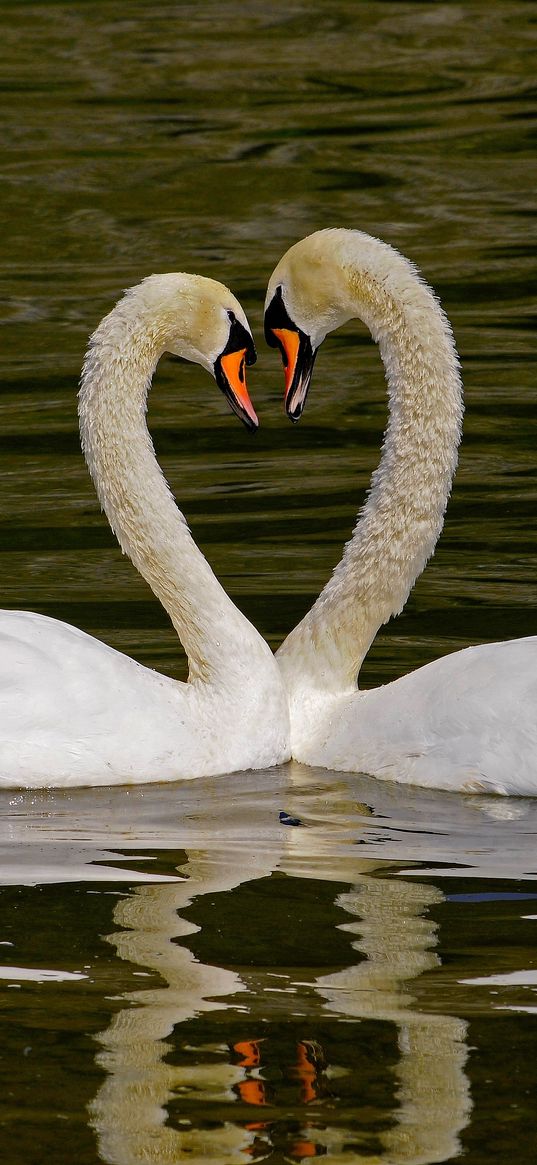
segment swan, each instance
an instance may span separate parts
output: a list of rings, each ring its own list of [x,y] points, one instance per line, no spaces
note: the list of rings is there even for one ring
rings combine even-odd
[[[244,310],[228,289],[211,279],[183,272],[150,276],[126,292],[92,335],[83,367],[79,397],[81,443],[102,507],[120,544],[167,611],[189,658],[189,682],[183,683],[157,673],[72,626],[32,612],[0,612],[0,785],[32,787],[124,784],[190,778],[273,765],[289,758],[287,701],[278,667],[267,644],[225,593],[193,539],[157,463],[145,419],[148,392],[157,362],[165,351],[202,365],[211,373],[237,413],[251,429],[258,424],[247,390],[244,370],[257,356]]]
[[[412,586],[434,550],[441,528],[457,459],[463,411],[459,364],[450,325],[437,299],[412,264],[389,245],[360,231],[338,228],[318,231],[289,248],[268,281],[264,329],[269,345],[280,348],[285,368],[287,414],[295,421],[301,416],[316,353],[327,333],[353,318],[361,318],[378,344],[387,379],[389,415],[380,464],[373,475],[370,492],[342,558],[311,609],[278,649],[277,656],[290,700],[292,756],[301,762],[343,771],[361,771],[383,779],[453,791],[537,795],[537,636],[470,647],[439,659],[391,683],[363,692],[356,687],[360,666],[380,626],[402,610]]]

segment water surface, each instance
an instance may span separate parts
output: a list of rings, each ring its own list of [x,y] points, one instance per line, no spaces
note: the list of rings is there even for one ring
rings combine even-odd
[[[153,667],[184,677],[185,663],[165,615],[114,543],[78,450],[75,389],[87,336],[124,288],[153,271],[189,269],[225,280],[242,300],[259,339],[259,362],[249,381],[263,427],[253,441],[236,421],[202,369],[162,362],[153,390],[149,418],[159,457],[196,537],[228,591],[275,647],[307,609],[337,560],[377,460],[385,417],[385,389],[378,354],[360,325],[348,326],[324,345],[302,425],[291,427],[281,412],[282,371],[260,340],[264,287],[275,262],[294,240],[327,224],[358,227],[387,239],[420,265],[452,319],[463,366],[467,409],[460,465],[441,543],[402,615],[379,634],[362,678],[371,686],[469,643],[537,632],[534,283],[535,149],[535,12],[521,0],[462,3],[260,3],[0,3],[3,112],[0,453],[0,557],[3,606],[40,611],[73,622]],[[536,821],[533,801],[455,797],[290,766],[185,786],[2,795],[0,799],[0,993],[5,1021],[2,1045],[2,1156],[7,1164],[53,1162],[271,1161],[448,1162],[463,1154],[468,1164],[535,1160]]]

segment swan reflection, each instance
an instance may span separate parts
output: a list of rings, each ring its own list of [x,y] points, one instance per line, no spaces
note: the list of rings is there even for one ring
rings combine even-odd
[[[227,1006],[224,999],[245,989],[237,973],[198,962],[188,948],[175,942],[199,929],[179,916],[195,896],[225,892],[252,876],[263,876],[264,869],[248,859],[242,872],[239,862],[229,863],[192,852],[187,863],[178,871],[189,879],[179,884],[137,886],[131,898],[121,899],[114,909],[114,920],[123,930],[107,936],[121,958],[156,971],[166,985],[130,993],[124,997],[129,1006],[118,1012],[107,1029],[98,1036],[103,1048],[97,1059],[108,1075],[91,1108],[92,1123],[98,1133],[99,1149],[104,1162],[135,1165],[139,1162],[163,1162],[183,1158],[200,1163],[232,1152],[240,1155],[249,1142],[248,1134],[231,1122],[219,1127],[216,1138],[197,1129],[173,1129],[166,1125],[166,1104],[185,1087],[209,1099],[232,1096],[231,1089],[245,1074],[225,1061],[185,1069],[167,1064],[164,1059],[174,1046],[166,1041],[177,1025],[203,1013]]]
[[[443,901],[443,894],[434,886],[362,876],[349,893],[340,895],[337,901],[356,920],[344,925],[347,931],[358,936],[352,946],[367,957],[364,961],[332,976],[320,977],[316,984],[328,1010],[340,1014],[389,1020],[397,1025],[400,1058],[395,1069],[398,1083],[397,1093],[400,1106],[395,1127],[382,1135],[387,1160],[418,1165],[449,1160],[461,1150],[457,1135],[466,1124],[471,1104],[464,1066],[467,1056],[465,1041],[467,1023],[455,1017],[423,1014],[414,1008],[415,1000],[408,990],[409,982],[438,965],[439,959],[433,948],[436,944],[436,928],[426,912],[429,907]]]
[[[159,975],[164,984],[124,995],[125,1005],[99,1037],[98,1063],[108,1073],[90,1109],[102,1161],[119,1165],[178,1161],[235,1163],[261,1159],[279,1148],[290,1161],[321,1155],[330,1163],[349,1161],[353,1149],[360,1161],[406,1165],[426,1165],[446,1160],[459,1150],[459,1134],[466,1124],[471,1105],[464,1067],[466,1023],[456,1017],[420,1013],[412,992],[412,980],[438,965],[436,926],[428,911],[444,898],[437,888],[417,882],[380,877],[373,862],[336,854],[319,856],[315,828],[280,830],[279,856],[268,846],[255,856],[240,848],[235,856],[191,851],[178,872],[185,882],[140,886],[116,904],[114,918],[119,930],[108,937],[120,957]],[[261,972],[248,961],[248,915],[237,939],[236,970],[196,958],[184,942],[200,928],[180,915],[197,899],[213,904],[215,897],[270,876],[301,879],[313,878],[340,884],[332,900],[340,919],[342,910],[350,917],[337,928],[348,934],[357,957],[343,970],[318,975],[318,968],[291,973]],[[353,1055],[364,1036],[361,1021],[379,1021],[397,1030],[389,1128],[384,1110],[372,1118],[365,1099],[364,1133],[359,1129],[357,1095],[348,1103],[352,1072],[322,1045],[323,1018],[335,1015],[351,1026]],[[175,1045],[174,1028],[201,1017],[201,1034],[194,1048],[189,1028],[182,1050]],[[222,1041],[213,1041],[218,1022],[211,1024],[211,1040],[203,1041],[203,1012],[222,1012]],[[332,934],[318,940],[330,952]],[[345,1102],[337,1103],[339,1085],[345,1089]]]
[[[99,1062],[105,1078],[90,1111],[103,1162],[214,1160],[230,1163],[277,1153],[295,1161],[314,1154],[390,1163],[435,1162],[455,1150],[469,1113],[464,1022],[435,1012],[448,991],[460,1015],[528,1002],[504,987],[501,1001],[477,984],[461,986],[461,978],[521,969],[517,948],[504,946],[505,959],[439,967],[434,919],[443,897],[429,882],[457,878],[528,883],[527,900],[536,875],[537,802],[455,797],[434,790],[406,789],[371,779],[290,765],[259,773],[241,774],[220,779],[141,788],[46,791],[0,796],[0,881],[4,886],[112,881],[139,887],[116,902],[110,941],[123,967],[116,965],[116,982],[129,983],[129,992],[107,1004],[118,1012],[100,1039]],[[451,921],[464,915],[448,908],[444,936],[449,947]],[[429,867],[420,883],[416,863]],[[69,970],[87,970],[69,960]]]

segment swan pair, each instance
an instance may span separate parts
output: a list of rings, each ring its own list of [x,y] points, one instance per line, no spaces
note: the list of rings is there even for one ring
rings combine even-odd
[[[161,353],[169,351],[206,367],[249,428],[258,424],[245,384],[245,365],[256,359],[252,336],[240,304],[221,283],[188,274],[152,276],[128,292],[92,335],[82,374],[80,404],[81,443],[102,505],[121,545],[166,609],[189,658],[189,683],[182,684],[154,672],[66,624],[27,612],[0,614],[0,784],[32,786],[126,783],[186,778],[278,764],[292,756],[305,763],[449,790],[537,794],[537,637],[470,648],[441,659],[381,688],[360,693],[355,684],[361,663],[380,625],[400,610],[438,540],[456,463],[462,416],[462,390],[451,328],[437,300],[409,262],[387,245],[358,231],[334,229],[315,233],[292,247],[274,270],[267,292],[265,332],[268,343],[280,348],[285,368],[287,413],[296,421],[302,412],[317,350],[328,332],[356,316],[364,321],[379,346],[387,376],[390,412],[380,465],[374,474],[370,494],[342,558],[313,607],[273,656],[265,643],[224,592],[190,534],[156,462],[144,415],[152,376]]]

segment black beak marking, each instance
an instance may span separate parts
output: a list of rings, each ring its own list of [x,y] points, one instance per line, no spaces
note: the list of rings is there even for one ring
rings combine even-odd
[[[286,330],[294,333],[298,336],[299,346],[292,382],[286,392],[285,407],[288,416],[295,423],[300,419],[305,403],[311,379],[316,353],[312,347],[310,337],[298,327],[291,318],[284,304],[282,287],[278,286],[271,301],[266,310],[264,324],[266,342],[271,347],[279,348],[284,366],[287,370],[289,358],[283,343],[275,332]]]
[[[233,391],[222,366],[222,358],[234,352],[245,351],[245,364],[249,366],[255,364],[257,357],[255,346],[251,335],[247,329],[238,321],[233,311],[228,310],[228,316],[230,320],[230,330],[226,346],[217,358],[214,365],[214,376],[217,384],[225,396],[234,412],[250,432],[256,432],[258,426],[245,410]],[[242,367],[239,372],[239,380],[244,383],[244,370]]]

